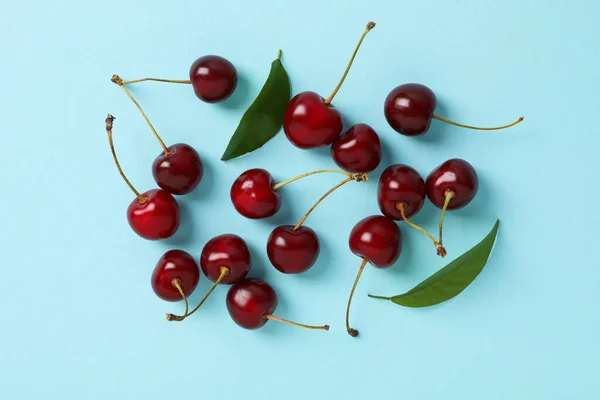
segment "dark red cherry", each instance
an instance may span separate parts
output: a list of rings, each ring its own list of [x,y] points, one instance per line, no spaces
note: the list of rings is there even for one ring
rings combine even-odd
[[[230,193],[231,200],[235,208],[239,213],[248,218],[255,219],[267,218],[275,214],[279,209],[281,205],[281,198],[278,192],[272,188],[276,184],[270,173],[263,169],[251,169],[241,174],[233,183]]]
[[[150,240],[155,240],[164,239],[172,236],[178,230],[180,219],[180,212],[179,207],[174,197],[169,193],[163,190],[158,189],[154,189],[141,194],[142,197],[146,199],[144,202],[137,198],[132,201],[127,210],[127,218],[130,226],[140,237]]]
[[[256,329],[265,325],[268,320],[266,316],[272,314],[276,308],[278,303],[277,295],[271,286],[262,280],[245,278],[241,280],[230,288],[227,294],[226,303],[229,314],[235,323],[246,329]]]
[[[400,230],[396,223],[391,219],[380,215],[374,215],[363,219],[357,223],[350,233],[349,244],[351,250],[355,255],[368,260],[377,268],[386,268],[391,266],[398,258],[402,248],[401,235]]]
[[[190,69],[190,79],[197,97],[205,102],[212,103],[223,101],[231,95],[237,86],[237,72],[233,64],[226,59],[222,57],[214,55],[208,55],[198,58],[192,65]]]
[[[169,154],[161,153],[154,161],[152,167],[153,176],[159,187],[172,194],[179,195],[183,195],[192,192],[198,185],[203,175],[203,165],[199,155],[194,148],[186,144],[180,143],[168,147]]]
[[[331,153],[334,160],[338,166],[347,171],[357,173],[365,173],[370,172],[376,169],[380,162],[382,157],[380,140],[377,134],[369,125],[363,123],[354,125],[341,135],[331,146]]]
[[[399,85],[388,94],[384,104],[384,113],[387,121],[393,129],[402,134],[409,136],[415,136],[423,134],[429,129],[436,105],[436,97],[432,90],[423,85],[414,83]]]
[[[406,217],[409,218],[418,212],[423,205],[426,196],[425,183],[423,179],[418,172],[409,166],[401,164],[394,164],[385,169],[380,178],[378,186],[378,202],[381,212],[387,217],[397,220],[402,220],[401,212],[398,207],[400,203],[404,203]]]
[[[179,301],[183,299],[178,289],[174,284],[174,280],[178,280],[180,286],[186,297],[189,297],[195,289],[199,281],[200,275],[197,263],[191,255],[184,251],[180,250],[169,250],[159,260],[152,273],[151,282],[152,287],[157,296],[166,301]]]
[[[316,93],[308,91],[300,93],[293,97],[289,103],[284,115],[283,127],[285,134],[292,144],[302,149],[311,149],[326,146],[332,143],[337,139],[341,132],[343,127],[341,115],[333,105],[329,104],[325,104],[325,99]]]
[[[215,237],[207,242],[202,251],[200,259],[200,264],[203,272],[211,281],[215,282],[219,277],[221,273],[221,266],[229,269],[227,274],[219,283],[232,284],[246,277],[250,269],[251,261],[251,255],[248,247],[245,241],[239,236],[232,234],[224,234]]]
[[[275,268],[283,273],[292,274],[300,273],[306,271],[314,264],[318,257],[320,248],[318,238],[316,234],[312,229],[305,226],[301,226],[295,230],[293,225],[284,225],[275,228],[270,235],[267,242],[267,252],[269,259]]]
[[[439,166],[432,171],[427,178],[426,182],[427,194],[431,202],[438,208],[443,208],[446,197],[451,193],[453,193],[446,209],[453,210],[460,209],[468,204],[475,196],[478,190],[479,184],[477,175],[475,169],[467,161],[460,159],[450,159]]]

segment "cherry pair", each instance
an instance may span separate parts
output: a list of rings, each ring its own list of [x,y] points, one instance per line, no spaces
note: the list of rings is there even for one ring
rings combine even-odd
[[[160,258],[153,271],[151,281],[152,287],[157,296],[164,300],[173,302],[184,299],[186,312],[182,315],[167,314],[167,321],[182,321],[197,311],[219,284],[229,284],[233,285],[227,293],[227,307],[230,315],[237,324],[247,329],[255,329],[262,326],[270,319],[312,329],[328,329],[328,326],[311,326],[299,324],[274,316],[273,313],[277,305],[277,297],[275,292],[266,282],[256,279],[246,279],[251,263],[251,254],[245,241],[237,235],[231,234],[223,234],[212,239],[204,246],[200,258],[200,265],[203,272],[214,284],[204,297],[193,310],[189,310],[188,298],[194,291],[200,279],[200,273],[197,263],[189,253],[181,250],[171,250],[167,252]]]
[[[385,216],[397,220],[403,220],[412,227],[424,233],[434,244],[438,253],[442,258],[447,254],[442,242],[443,221],[446,210],[455,210],[466,206],[475,196],[478,190],[478,178],[475,170],[467,161],[460,159],[452,159],[443,163],[432,171],[425,182],[416,170],[406,165],[400,164],[390,165],[381,175],[378,186],[378,202],[380,209]],[[409,218],[415,215],[423,206],[426,195],[434,205],[442,210],[439,223],[439,239],[437,240],[425,230],[412,222]]]
[[[478,130],[498,130],[511,127],[523,121],[523,116],[510,124],[496,127],[480,127],[461,124],[440,116],[434,113],[437,101],[434,92],[429,88],[421,84],[410,83],[398,86],[391,91],[386,98],[384,104],[384,112],[386,120],[392,128],[403,135],[412,136],[417,136],[425,133],[429,130],[432,119],[436,119],[459,127]]]

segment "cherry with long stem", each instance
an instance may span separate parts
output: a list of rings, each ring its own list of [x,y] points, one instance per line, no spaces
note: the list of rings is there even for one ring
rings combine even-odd
[[[433,114],[432,117],[433,118],[452,125],[463,128],[475,130],[489,131],[498,130],[509,128],[518,124],[524,120],[523,115],[516,120],[509,124],[504,125],[495,127],[481,127],[463,124],[453,121],[444,117],[438,116],[440,115]]]
[[[437,240],[426,230],[408,219],[405,212],[406,205],[403,201],[397,204],[398,211],[399,210],[404,221],[410,226],[426,235],[433,243],[437,250],[437,254],[441,257],[445,257],[447,253],[441,242],[441,235],[439,241]]]
[[[288,324],[294,326],[308,329],[319,330],[324,330],[328,331],[330,327],[328,325],[316,326],[303,324],[295,322],[278,317],[275,316],[271,314],[267,314],[263,316],[264,319],[271,320]]]
[[[182,321],[196,312],[200,308],[215,289],[226,276],[229,275],[229,269],[226,267],[221,267],[220,274],[218,278],[214,283],[211,288],[206,294],[203,298],[198,304],[192,311],[188,312],[188,300],[180,286],[176,286],[176,283],[172,283],[179,291],[185,303],[186,309],[184,315],[176,315],[169,313],[165,316],[168,321]]]
[[[131,183],[124,173],[122,169],[118,160],[114,146],[112,132],[113,127],[113,123],[116,118],[109,113],[105,120],[106,130],[108,137],[109,144],[113,158],[120,175],[128,186],[131,189],[138,199],[140,204],[144,204],[148,199],[141,194]]]
[[[376,26],[375,22],[369,22],[366,27],[357,44],[354,51],[344,72],[340,80],[328,98],[324,100],[324,104],[329,105],[341,87],[349,72],[360,47],[364,39],[370,30],[371,30]]]
[[[349,335],[353,337],[357,337],[359,335],[359,331],[355,329],[350,327],[349,318],[352,299],[356,288],[361,276],[368,261],[368,258],[363,258],[359,269],[353,285],[350,293],[347,305],[346,316],[346,328]]]

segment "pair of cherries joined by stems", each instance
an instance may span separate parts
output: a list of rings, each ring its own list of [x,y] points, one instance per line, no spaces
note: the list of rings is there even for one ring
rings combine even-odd
[[[311,329],[328,330],[329,325],[317,326],[305,325],[283,319],[273,315],[278,303],[278,299],[275,291],[267,282],[247,277],[251,264],[251,254],[245,241],[237,235],[231,234],[223,234],[208,241],[201,252],[200,265],[203,273],[214,283],[212,287],[194,309],[189,310],[188,298],[194,291],[200,279],[200,272],[197,263],[189,253],[181,250],[171,250],[167,252],[160,258],[153,271],[151,279],[152,288],[157,296],[164,300],[172,302],[183,300],[185,304],[185,311],[183,315],[167,314],[166,318],[170,321],[182,321],[196,312],[204,303],[219,284],[225,284],[232,285],[227,294],[226,301],[228,312],[236,324],[247,329],[256,329],[265,325],[268,320],[273,320]]]

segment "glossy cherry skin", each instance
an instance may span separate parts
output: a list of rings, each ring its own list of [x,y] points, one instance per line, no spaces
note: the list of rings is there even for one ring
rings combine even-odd
[[[398,208],[399,203],[405,203],[405,213],[407,218],[409,218],[418,212],[423,206],[426,196],[425,182],[418,172],[409,166],[401,164],[394,164],[385,169],[380,178],[378,186],[378,202],[381,212],[387,217],[397,220],[403,219]]]
[[[262,280],[247,278],[240,281],[231,287],[227,293],[226,302],[227,308],[230,315],[234,322],[245,329],[256,329],[265,325],[268,320],[265,315],[273,313],[277,306],[278,300],[276,293],[270,285]]]
[[[228,98],[236,88],[238,79],[236,70],[233,64],[226,59],[222,57],[214,55],[208,55],[199,58],[193,63],[190,69],[190,79],[197,97],[202,100],[209,103],[214,103],[222,101]]]
[[[301,149],[311,149],[326,146],[334,142],[339,136],[342,131],[343,125],[341,115],[333,105],[329,104],[325,104],[324,100],[321,96],[314,92],[307,91],[299,93],[290,100],[284,115],[283,128],[286,136],[292,144]]]
[[[186,252],[181,250],[169,250],[159,260],[152,273],[151,282],[152,287],[157,296],[166,301],[181,301],[182,297],[177,288],[172,283],[174,279],[179,279],[181,287],[186,297],[189,297],[195,289],[200,279],[200,274],[198,266],[196,262],[192,256]]]
[[[429,129],[436,105],[436,97],[432,90],[425,86],[420,84],[411,83],[398,86],[389,93],[384,104],[384,112],[386,119],[392,128],[403,135],[411,136],[415,136],[423,134]]]
[[[224,234],[215,237],[208,241],[201,252],[200,263],[203,273],[213,282],[217,280],[221,273],[221,267],[227,267],[230,273],[222,279],[221,283],[228,284],[232,284],[246,277],[250,269],[251,263],[251,253],[245,241],[239,236],[232,234]]]
[[[168,147],[169,154],[165,155],[163,152],[157,156],[153,163],[152,167],[153,177],[160,188],[172,194],[179,195],[183,195],[192,192],[198,185],[203,175],[203,165],[199,155],[194,148],[186,144],[180,143]]]
[[[140,237],[150,240],[158,240],[171,237],[178,229],[180,221],[180,212],[179,207],[174,197],[169,193],[160,189],[154,189],[141,194],[147,199],[143,204],[137,198],[132,201],[127,210],[127,218],[130,226]]]
[[[273,178],[269,172],[263,169],[252,169],[244,172],[233,183],[230,193],[231,200],[236,210],[242,215],[251,219],[258,219],[270,217],[278,211],[281,205],[281,198],[279,193],[273,189],[275,182]]]
[[[356,173],[365,173],[370,172],[376,169],[380,162],[382,157],[381,148],[381,143],[378,135],[369,125],[360,123],[352,126],[337,139],[333,143],[331,147],[331,154],[336,164],[346,171]]]
[[[402,247],[401,234],[400,230],[396,223],[391,219],[380,215],[376,215],[367,217],[357,223],[352,230],[349,239],[349,245],[352,252],[359,257],[368,259],[372,265],[378,268],[387,268],[394,264],[401,252]]]
[[[274,229],[270,235],[267,242],[267,252],[269,259],[274,267],[282,273],[295,274],[303,272],[307,270],[314,264],[318,257],[320,249],[318,237],[312,229],[302,225],[299,229],[294,230],[292,225],[282,225]]]
[[[454,192],[454,196],[450,201],[447,208],[449,210],[454,210],[459,209],[467,205],[475,196],[478,190],[479,184],[478,177],[474,168],[467,161],[460,159],[450,159],[439,166],[430,173],[426,181],[427,195],[431,202],[437,207],[441,209],[445,201],[446,194],[450,191]]]

